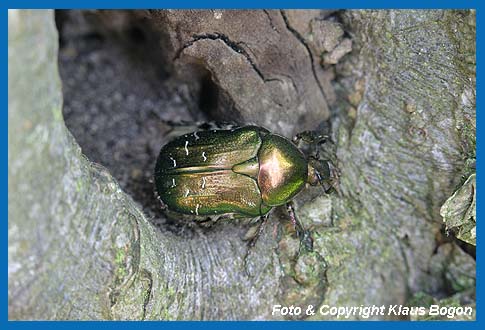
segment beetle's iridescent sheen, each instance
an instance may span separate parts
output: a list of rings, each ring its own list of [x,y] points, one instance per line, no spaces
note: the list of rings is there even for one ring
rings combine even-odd
[[[300,150],[289,140],[258,126],[248,126],[229,130],[200,131],[178,137],[164,146],[160,151],[155,170],[155,182],[157,194],[163,203],[172,211],[200,216],[227,214],[243,217],[254,217],[266,215],[273,207],[287,203],[302,190],[307,182],[313,184],[318,181],[315,177],[315,170],[309,164]]]

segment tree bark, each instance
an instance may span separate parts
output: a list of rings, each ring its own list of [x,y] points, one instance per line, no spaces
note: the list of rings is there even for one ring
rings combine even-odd
[[[305,129],[311,129],[330,118],[334,143],[325,149],[339,173],[338,193],[324,194],[317,188],[302,193],[296,200],[301,221],[312,230],[315,251],[298,254],[298,239],[287,229],[284,210],[276,209],[250,257],[249,270],[253,276],[247,277],[242,266],[247,244],[241,239],[247,230],[243,223],[219,223],[209,229],[194,225],[177,232],[164,225],[155,226],[148,200],[134,194],[117,176],[124,164],[115,157],[104,163],[111,150],[81,144],[82,150],[100,150],[99,159],[87,159],[77,143],[85,138],[71,135],[63,120],[61,83],[57,67],[58,39],[52,11],[10,10],[9,21],[9,319],[285,319],[289,316],[272,315],[273,304],[308,306],[351,306],[425,303],[423,296],[442,303],[475,305],[475,260],[454,241],[442,234],[441,205],[474,173],[475,143],[475,13],[471,11],[346,11],[328,19],[329,11],[167,11],[86,13],[101,30],[126,36],[127,26],[149,31],[150,42],[163,49],[161,62],[181,86],[186,86],[191,112],[201,108],[208,117],[262,125],[287,136]],[[133,120],[134,131],[152,138],[149,128]],[[314,316],[303,315],[297,318],[329,319],[317,312]],[[89,126],[104,123],[90,116]],[[152,149],[157,150],[164,141],[159,138]],[[149,165],[156,154],[142,159]],[[374,318],[400,318],[393,314]],[[65,79],[64,90],[73,90]],[[338,83],[333,85],[334,73],[338,73]],[[107,169],[91,161],[100,161]]]

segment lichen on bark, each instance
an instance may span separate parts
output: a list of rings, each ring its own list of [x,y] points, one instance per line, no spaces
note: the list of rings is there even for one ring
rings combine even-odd
[[[72,120],[68,131],[63,120],[61,83],[57,69],[58,39],[52,11],[10,10],[9,15],[9,285],[9,319],[284,319],[271,314],[273,303],[343,306],[421,303],[444,300],[475,306],[475,259],[442,230],[441,207],[450,196],[471,196],[475,153],[475,11],[407,10],[322,12],[258,11],[255,26],[277,39],[284,35],[298,54],[307,54],[297,75],[283,78],[276,74],[271,65],[271,46],[258,54],[258,42],[238,38],[243,31],[224,26],[225,19],[241,19],[245,13],[218,11],[199,12],[208,19],[184,26],[181,36],[162,29],[180,27],[194,12],[90,12],[83,14],[104,29],[105,40],[87,31],[86,35],[114,47],[113,28],[119,36],[138,35],[140,20],[147,23],[141,28],[157,56],[161,44],[182,50],[168,72],[184,79],[163,84],[164,89],[180,92],[169,107],[180,115],[187,96],[188,107],[197,108],[197,102],[190,98],[197,89],[185,80],[183,65],[196,62],[203,75],[210,73],[211,88],[216,88],[225,102],[213,104],[212,115],[224,117],[225,106],[232,100],[240,121],[252,119],[288,136],[300,126],[327,120],[331,108],[332,141],[320,152],[331,159],[339,179],[336,192],[326,195],[319,187],[311,188],[297,197],[300,219],[314,234],[314,252],[298,254],[298,241],[286,225],[284,210],[276,209],[250,257],[249,268],[254,277],[246,277],[243,267],[245,226],[240,223],[219,223],[209,229],[190,224],[177,231],[156,220],[150,206],[152,202],[124,183],[126,177],[144,180],[147,168],[126,165],[141,152],[146,166],[164,140],[157,135],[158,126],[151,124],[164,116],[143,103],[130,102],[152,97],[148,90],[157,66],[142,68],[135,75],[122,78],[139,83],[144,76],[150,83],[140,88],[133,87],[131,96],[105,87],[124,86],[113,80],[113,70],[101,71],[109,77],[98,79],[93,69],[118,68],[123,59],[96,52],[78,66],[79,71],[66,71],[62,82],[68,111],[86,110],[80,120]],[[352,39],[352,51],[332,67],[325,57],[332,49],[313,40],[325,26],[333,33],[327,44]],[[96,139],[85,138],[95,130],[113,133],[110,122],[130,123],[119,131],[139,134],[133,150],[127,141],[113,147],[113,156],[108,151],[114,136],[96,135]],[[273,106],[269,116],[258,101],[274,102],[293,79],[296,87],[305,86],[319,95],[306,99],[304,89]],[[256,80],[277,78],[276,87],[247,83],[232,77],[231,67],[246,68]],[[66,47],[64,64],[87,55]],[[227,67],[212,53],[216,50],[229,52]],[[281,57],[280,70],[296,59]],[[292,120],[295,110],[302,121],[292,126]],[[260,90],[263,96],[260,100],[247,100]],[[122,112],[124,103],[138,110]],[[118,110],[96,118],[107,108]],[[271,120],[281,112],[281,123]],[[310,319],[328,319],[318,313]],[[468,208],[466,215],[473,214],[474,204]],[[330,83],[338,72],[338,84]],[[143,120],[135,116],[145,111]]]

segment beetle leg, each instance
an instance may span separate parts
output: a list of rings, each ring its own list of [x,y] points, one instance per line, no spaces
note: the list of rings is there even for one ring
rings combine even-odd
[[[256,235],[249,240],[246,253],[244,257],[244,268],[247,276],[250,277],[250,274],[248,268],[248,258],[252,251],[259,237],[262,233],[264,228],[264,226],[268,217],[268,215],[267,214],[260,217],[260,221]]]
[[[300,237],[302,232],[303,232],[303,227],[299,221],[297,220],[296,215],[294,210],[294,206],[292,202],[289,202],[286,204],[288,215],[289,213],[290,219],[296,231],[298,237]]]
[[[317,131],[305,131],[295,135],[291,141],[299,148],[301,147],[301,141],[305,142],[308,146],[308,150],[307,153],[311,155],[310,158],[320,159],[320,153],[319,146],[324,143],[330,140],[330,136],[325,134],[318,133]]]
[[[329,136],[325,134],[321,134],[316,131],[305,131],[295,135],[292,140],[297,146],[301,141],[302,141],[308,144],[320,144],[326,142],[330,138]]]
[[[161,210],[166,210],[167,208],[167,206],[162,200],[159,196],[157,192],[156,194],[156,191],[154,191],[154,195],[157,200],[159,201]]]
[[[300,238],[300,247],[304,247],[306,250],[311,251],[313,250],[313,239],[309,230],[305,230],[303,226],[299,220],[298,219],[295,212],[293,202],[292,203],[291,201],[286,204],[288,213],[290,217],[291,221],[295,228],[298,238]]]

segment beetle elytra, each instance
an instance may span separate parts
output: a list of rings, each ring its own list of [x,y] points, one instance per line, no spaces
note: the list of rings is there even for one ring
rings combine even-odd
[[[294,214],[291,201],[307,184],[316,185],[329,178],[328,164],[311,159],[309,161],[295,143],[284,137],[270,132],[264,128],[256,126],[245,126],[229,129],[198,131],[178,137],[163,146],[158,157],[155,169],[155,187],[158,197],[169,210],[197,217],[223,215],[229,215],[240,218],[261,218],[260,231],[267,215],[273,207],[286,204],[293,223],[300,237],[304,237],[303,228]],[[250,247],[254,245],[255,240],[250,240]],[[305,135],[298,135],[296,140],[301,139]]]

